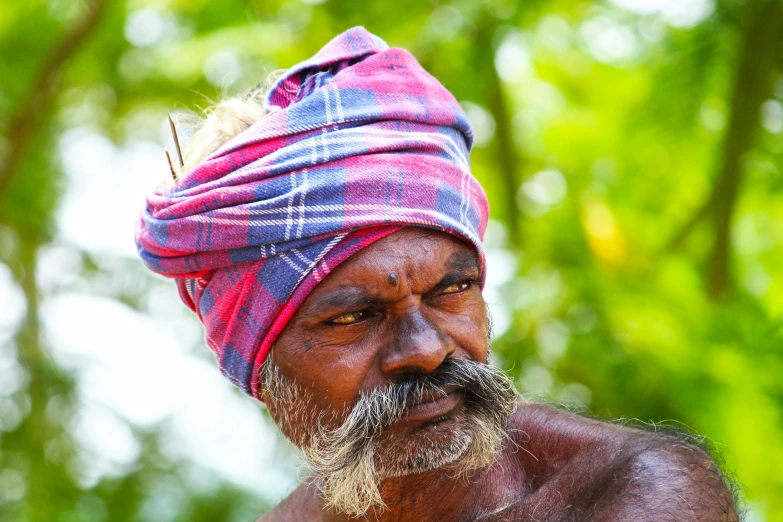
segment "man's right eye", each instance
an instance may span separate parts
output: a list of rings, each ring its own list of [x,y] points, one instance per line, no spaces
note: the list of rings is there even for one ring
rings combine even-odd
[[[347,325],[357,323],[361,321],[366,319],[368,315],[367,311],[356,311],[354,312],[346,313],[329,321],[330,324],[341,325]]]

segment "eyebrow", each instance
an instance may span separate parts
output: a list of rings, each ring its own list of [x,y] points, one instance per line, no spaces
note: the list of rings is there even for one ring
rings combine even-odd
[[[325,295],[317,297],[313,302],[309,311],[312,313],[324,313],[336,310],[350,309],[360,307],[378,305],[382,300],[370,294],[365,287],[341,287]]]
[[[373,295],[364,287],[346,286],[337,289],[329,293],[314,299],[307,312],[316,314],[374,306],[383,303],[383,299]],[[440,288],[445,287],[461,281],[472,273],[478,276],[479,268],[477,257],[473,252],[464,251],[452,253],[445,265],[446,273],[433,288]]]
[[[471,251],[460,251],[452,254],[449,258],[445,265],[447,272],[441,280],[437,283],[436,288],[448,286],[461,281],[469,274],[474,274],[478,277],[480,270],[476,254]]]

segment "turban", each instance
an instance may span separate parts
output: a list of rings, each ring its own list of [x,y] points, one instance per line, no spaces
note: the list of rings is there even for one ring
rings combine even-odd
[[[246,393],[257,398],[259,370],[274,341],[312,289],[345,259],[385,236],[409,225],[441,230],[461,238],[478,252],[483,279],[485,262],[482,240],[488,217],[487,197],[468,169],[473,130],[454,97],[405,50],[389,47],[380,39],[358,26],[339,35],[311,58],[289,69],[268,92],[266,116],[232,139],[169,187],[160,185],[148,199],[136,231],[136,242],[142,261],[150,270],[175,279],[182,299],[204,324],[207,344],[215,354],[222,373]]]

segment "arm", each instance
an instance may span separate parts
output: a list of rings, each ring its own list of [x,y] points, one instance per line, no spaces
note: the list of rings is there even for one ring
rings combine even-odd
[[[534,520],[603,520],[664,521],[739,521],[733,496],[719,470],[703,449],[674,437],[625,428],[586,419],[549,407],[531,404],[520,408],[517,428],[521,430],[516,441],[524,451],[519,452],[529,489],[524,501],[516,507],[515,516],[527,516]]]

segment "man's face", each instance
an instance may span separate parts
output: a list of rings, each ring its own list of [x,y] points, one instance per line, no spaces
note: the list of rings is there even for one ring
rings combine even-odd
[[[486,310],[478,283],[480,275],[476,253],[459,240],[444,233],[412,227],[387,236],[346,261],[315,288],[281,334],[262,373],[263,398],[282,431],[304,451],[316,474],[320,468],[336,488],[356,489],[357,485],[340,483],[343,468],[352,468],[343,479],[354,480],[353,475],[372,475],[367,481],[419,472],[454,463],[470,454],[468,468],[488,464],[502,437],[501,431],[516,396],[512,385],[502,375],[484,365],[488,354],[488,324]],[[360,512],[360,506],[340,506]]]

